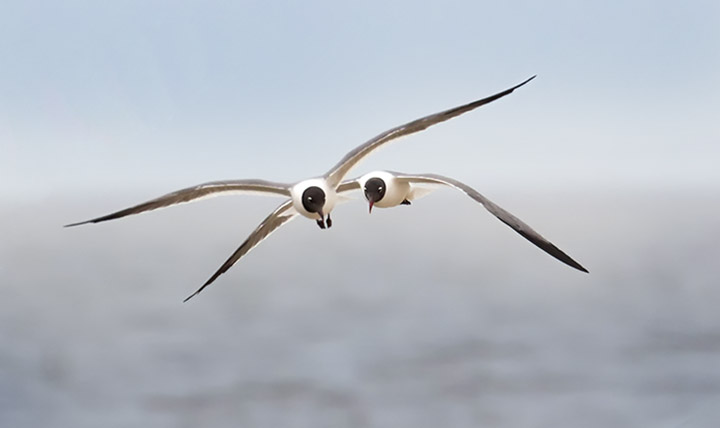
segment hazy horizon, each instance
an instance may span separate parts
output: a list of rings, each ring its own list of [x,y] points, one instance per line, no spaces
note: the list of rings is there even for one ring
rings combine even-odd
[[[81,219],[117,205],[114,197],[0,209],[3,239],[0,245],[0,332],[4,345],[0,368],[0,424],[11,426],[123,426],[151,423],[155,426],[193,426],[200,422],[217,426],[436,426],[441,422],[460,427],[489,423],[499,427],[581,424],[588,427],[684,426],[710,428],[719,417],[713,404],[720,396],[717,284],[720,247],[711,232],[720,228],[719,193],[618,193],[601,196],[584,193],[503,194],[493,198],[590,269],[589,275],[575,271],[543,253],[458,192],[448,191],[427,196],[411,206],[367,213],[360,201],[343,205],[334,212],[335,226],[326,232],[302,218],[272,236],[188,304],[181,304],[227,257],[277,201],[271,198],[231,197],[213,199],[101,224],[63,230],[61,222]]]

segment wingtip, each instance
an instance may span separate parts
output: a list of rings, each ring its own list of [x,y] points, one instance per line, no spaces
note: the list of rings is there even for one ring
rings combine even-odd
[[[513,90],[525,85],[537,77],[537,75],[534,75],[524,81],[513,88]]]
[[[203,288],[201,288],[190,295],[183,300],[183,303],[185,303],[187,302],[198,294],[199,294],[202,289]]]
[[[183,300],[183,303],[187,302],[189,300],[194,297],[202,291],[206,287],[211,283],[213,282],[215,278],[212,278],[205,283],[197,290],[189,296]]]
[[[589,274],[589,271],[584,267],[578,263],[573,260],[574,263],[570,264],[570,266],[578,270],[587,274]]]
[[[95,224],[106,220],[103,216],[99,218],[94,218],[92,219],[79,222],[67,224],[63,226],[65,228],[78,226],[88,224]]]

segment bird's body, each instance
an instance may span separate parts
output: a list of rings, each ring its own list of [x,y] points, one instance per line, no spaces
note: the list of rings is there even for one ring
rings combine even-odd
[[[321,177],[301,181],[291,187],[290,194],[293,204],[293,208],[300,214],[307,218],[316,220],[321,219],[318,210],[311,211],[312,208],[308,206],[308,203],[318,202],[316,198],[321,197],[323,201],[322,206],[319,211],[329,214],[334,208],[338,200],[336,188],[329,186],[328,181]],[[316,197],[307,193],[309,189],[319,189]],[[305,198],[302,197],[305,193]]]
[[[365,189],[369,185],[376,184],[376,188],[379,193],[382,192],[382,197],[372,203],[374,206],[380,208],[391,208],[403,204],[404,201],[412,201],[414,198],[412,194],[414,189],[410,182],[406,181],[398,180],[395,175],[386,171],[375,171],[364,175],[357,180],[360,188]]]

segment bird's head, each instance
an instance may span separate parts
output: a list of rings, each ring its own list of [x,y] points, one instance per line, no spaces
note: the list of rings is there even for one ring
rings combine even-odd
[[[378,177],[373,177],[366,181],[363,188],[364,193],[365,197],[369,203],[369,212],[371,213],[374,204],[379,201],[383,199],[387,188],[385,181]]]
[[[323,209],[326,201],[326,194],[320,187],[312,186],[303,191],[302,198],[302,204],[305,209],[306,210],[311,213],[315,213],[319,214],[320,218],[323,219],[324,215]]]

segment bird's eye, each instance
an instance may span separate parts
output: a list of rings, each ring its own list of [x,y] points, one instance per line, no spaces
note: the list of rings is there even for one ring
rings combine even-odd
[[[308,201],[312,201],[313,198],[310,196],[306,199],[308,199]]]
[[[382,191],[383,189],[383,188],[381,185],[379,188],[378,186],[378,191]]]

